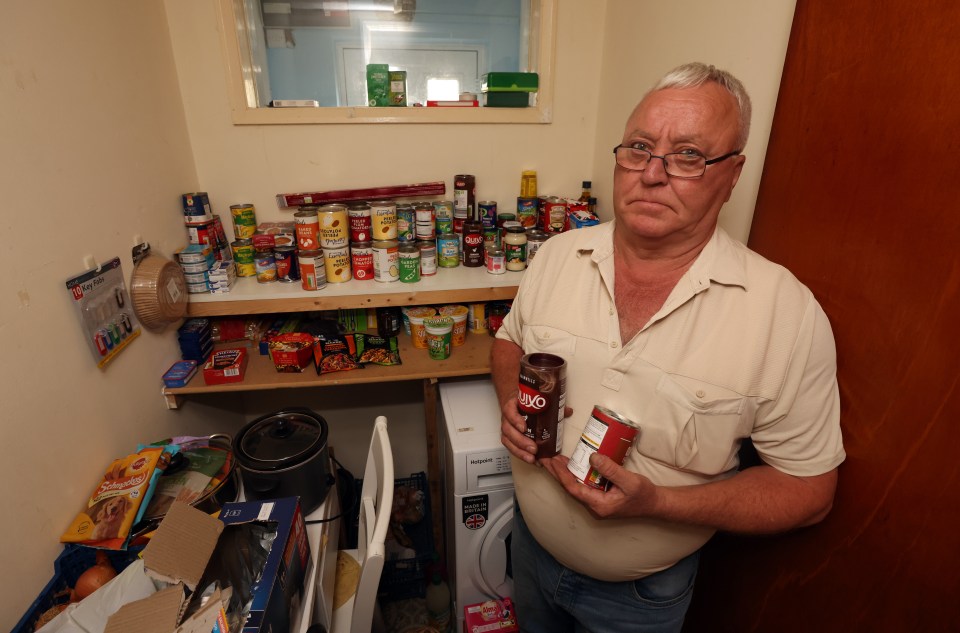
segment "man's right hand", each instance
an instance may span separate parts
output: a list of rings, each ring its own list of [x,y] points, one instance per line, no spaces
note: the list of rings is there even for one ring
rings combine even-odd
[[[523,434],[526,429],[526,419],[519,411],[517,397],[503,399],[501,403],[502,420],[501,425],[501,441],[511,454],[528,463],[535,463],[537,447],[533,440]]]

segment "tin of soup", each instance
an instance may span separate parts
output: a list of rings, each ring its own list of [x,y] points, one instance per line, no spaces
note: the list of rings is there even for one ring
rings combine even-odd
[[[640,431],[639,426],[631,420],[603,406],[595,405],[568,463],[568,470],[580,481],[588,486],[605,491],[609,489],[611,483],[590,465],[590,457],[594,452],[604,455],[622,465],[627,452],[633,444]]]
[[[546,353],[533,353],[522,356],[520,364],[518,402],[518,407],[527,424],[525,435],[534,441],[537,447],[536,454],[537,459],[556,456],[562,448],[563,423],[565,403],[566,361],[561,357]]]

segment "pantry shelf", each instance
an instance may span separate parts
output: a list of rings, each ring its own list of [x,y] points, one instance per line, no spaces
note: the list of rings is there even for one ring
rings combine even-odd
[[[487,374],[490,370],[489,357],[493,337],[485,333],[467,335],[463,346],[453,347],[450,357],[444,360],[432,360],[425,349],[415,348],[409,335],[402,332],[398,339],[402,364],[394,366],[367,365],[362,369],[318,375],[312,363],[301,373],[285,373],[277,372],[269,356],[259,354],[256,349],[251,348],[243,382],[212,385],[205,385],[201,370],[196,374],[186,386],[174,388],[164,387],[162,391],[169,408],[179,408],[179,397],[184,396],[224,392],[235,392],[295,388],[332,387],[352,384],[373,383],[430,379]]]
[[[510,300],[515,297],[523,273],[510,271],[496,275],[487,273],[485,269],[460,266],[448,269],[442,268],[435,274],[410,284],[398,282],[383,283],[371,280],[330,283],[318,291],[303,291],[299,282],[287,283],[278,282],[259,283],[253,278],[240,278],[228,294],[199,294],[189,296],[188,315],[194,317],[225,316],[395,306],[424,305],[456,302],[465,303]]]

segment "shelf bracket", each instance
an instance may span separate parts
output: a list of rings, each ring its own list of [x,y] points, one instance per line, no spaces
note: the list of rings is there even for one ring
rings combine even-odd
[[[164,388],[162,391],[167,410],[177,409],[180,408],[180,400],[177,395],[167,393]]]

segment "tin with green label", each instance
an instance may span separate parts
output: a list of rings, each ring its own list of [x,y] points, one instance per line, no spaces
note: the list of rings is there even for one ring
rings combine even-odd
[[[405,283],[414,283],[420,281],[420,248],[413,244],[404,244],[399,247],[398,252],[399,280]]]

